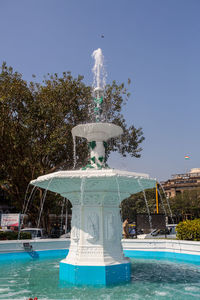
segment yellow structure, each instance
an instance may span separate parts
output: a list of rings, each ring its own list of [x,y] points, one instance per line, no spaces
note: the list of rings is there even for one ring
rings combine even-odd
[[[158,200],[158,185],[156,181],[156,209],[157,215],[159,213],[159,209]]]

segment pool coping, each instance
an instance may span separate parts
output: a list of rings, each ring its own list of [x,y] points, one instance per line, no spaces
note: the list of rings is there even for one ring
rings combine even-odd
[[[171,240],[167,239],[146,239],[142,240],[138,239],[123,239],[122,244],[124,251],[162,252],[168,252],[185,254],[192,255],[196,255],[200,256],[200,242],[194,241]],[[11,253],[24,253],[28,251],[23,246],[29,244],[33,251],[43,251],[69,249],[70,243],[70,239],[36,239],[34,240],[12,240],[0,241],[0,254]]]

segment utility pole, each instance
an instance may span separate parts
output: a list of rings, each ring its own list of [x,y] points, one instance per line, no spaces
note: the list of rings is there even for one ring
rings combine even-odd
[[[156,181],[156,209],[157,215],[159,212],[158,199],[158,185]]]

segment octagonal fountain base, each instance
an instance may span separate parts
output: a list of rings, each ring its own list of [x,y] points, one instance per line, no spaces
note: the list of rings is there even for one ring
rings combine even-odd
[[[129,282],[131,277],[131,265],[127,258],[127,263],[109,265],[101,266],[82,266],[67,264],[64,260],[60,262],[60,276],[59,276],[61,281],[66,281],[73,284],[80,285],[109,285],[113,284]]]
[[[79,285],[106,285],[126,282],[130,281],[131,275],[129,258],[124,257],[121,243],[122,233],[122,226],[119,206],[121,201],[133,194],[147,188],[151,188],[155,186],[155,179],[150,179],[148,175],[111,169],[96,170],[62,171],[42,176],[31,182],[34,185],[58,193],[64,197],[66,197],[71,201],[72,205],[71,241],[68,255],[60,264],[60,280]]]

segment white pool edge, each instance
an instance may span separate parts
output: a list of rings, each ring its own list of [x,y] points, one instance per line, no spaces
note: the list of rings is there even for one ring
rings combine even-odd
[[[200,242],[193,241],[189,241],[162,239],[147,239],[143,240],[135,239],[123,239],[122,242],[123,250],[138,251],[144,251],[165,252],[180,253],[184,254],[199,255],[200,257]],[[70,239],[40,239],[36,240],[22,240],[0,241],[0,254],[26,252],[24,247],[24,243],[29,243],[32,247],[32,251],[39,251],[58,250],[69,249]]]

